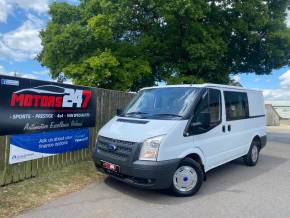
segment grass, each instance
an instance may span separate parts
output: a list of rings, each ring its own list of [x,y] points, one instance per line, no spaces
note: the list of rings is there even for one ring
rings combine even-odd
[[[0,187],[0,217],[10,217],[18,214],[24,211],[41,205],[47,202],[69,193],[77,191],[81,189],[87,185],[97,180],[102,176],[96,172],[94,165],[92,161],[83,161],[66,167],[45,173],[31,179],[25,180],[21,182],[2,187]]]

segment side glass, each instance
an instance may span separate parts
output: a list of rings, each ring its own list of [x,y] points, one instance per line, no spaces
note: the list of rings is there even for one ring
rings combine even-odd
[[[219,125],[222,119],[221,114],[221,93],[219,90],[213,89],[208,89],[206,94],[204,94],[204,95],[197,106],[195,110],[193,119],[191,125],[191,133],[194,134],[201,134],[206,132]]]
[[[226,107],[226,113],[227,121],[230,121],[244,119],[248,118],[249,114],[249,110],[247,93],[239,92],[224,91]]]
[[[221,93],[219,90],[213,89],[209,89],[209,110],[211,117],[211,123],[210,121],[211,127],[215,127],[216,126],[222,121],[221,98]]]

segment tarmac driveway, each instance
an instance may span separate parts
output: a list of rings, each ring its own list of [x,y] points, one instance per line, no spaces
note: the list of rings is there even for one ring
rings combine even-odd
[[[66,217],[71,218],[78,217],[114,217],[118,218],[143,217],[149,218],[154,217],[163,218],[215,217],[290,217],[290,129],[269,128],[269,140],[266,148],[262,151],[258,165],[255,167],[245,167],[241,160],[237,160],[208,172],[208,179],[196,196],[185,198],[177,198],[169,195],[164,192],[150,191],[136,189],[115,180],[105,177],[103,181],[90,185],[82,191],[65,196],[45,205],[30,211],[19,217],[55,217]]]

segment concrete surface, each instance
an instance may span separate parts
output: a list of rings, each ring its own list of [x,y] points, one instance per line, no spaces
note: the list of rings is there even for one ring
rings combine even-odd
[[[268,127],[268,136],[269,140],[273,141],[274,142],[278,142],[288,144],[290,145],[290,125],[282,125],[278,126]]]
[[[208,179],[203,185],[200,191],[196,196],[185,198],[178,198],[171,196],[164,192],[150,191],[136,189],[107,177],[102,181],[91,185],[79,192],[68,195],[38,208],[34,209],[19,217],[39,217],[43,218],[48,217],[65,217],[72,218],[76,217],[121,218],[129,218],[134,217],[143,218],[149,218],[154,217],[163,218],[177,217],[175,218],[204,217],[264,217],[277,217],[281,218],[286,217],[290,217],[290,128],[272,128],[269,128],[269,141],[267,147],[262,151],[258,165],[255,167],[248,167],[244,166],[241,160],[237,160],[208,172]]]

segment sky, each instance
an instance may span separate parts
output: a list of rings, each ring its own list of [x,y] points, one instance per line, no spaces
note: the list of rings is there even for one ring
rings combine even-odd
[[[35,59],[37,55],[42,49],[41,42],[39,35],[40,30],[44,28],[49,20],[48,12],[49,4],[53,1],[49,0],[0,0],[0,74],[15,75],[26,78],[46,80],[52,80],[49,75],[49,72],[47,68],[41,66]],[[68,2],[76,5],[77,0],[62,0],[62,2]]]
[[[15,75],[27,78],[46,80],[51,80],[48,69],[40,65],[35,59],[36,55],[40,52],[42,48],[39,36],[39,31],[44,28],[49,20],[48,11],[48,7],[52,0],[0,0],[0,74]],[[260,89],[263,90],[266,101],[290,101],[290,66],[287,66],[274,71],[269,75],[258,76],[254,74],[244,74],[232,76],[232,78],[241,83],[244,87]],[[73,4],[77,4],[78,0],[57,0],[60,1],[65,1]],[[288,16],[286,21],[288,26],[290,27],[290,16]]]

